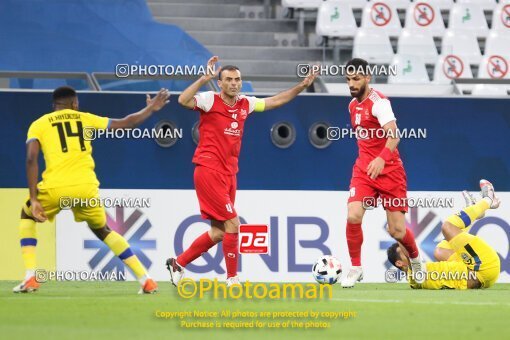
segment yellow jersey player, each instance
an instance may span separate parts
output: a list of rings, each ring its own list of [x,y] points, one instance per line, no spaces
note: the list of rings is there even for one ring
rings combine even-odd
[[[436,258],[446,260],[435,262],[427,262],[426,267],[425,280],[422,284],[418,284],[413,275],[417,275],[409,271],[409,257],[405,249],[397,243],[393,244],[387,251],[388,259],[395,267],[408,273],[408,277],[411,288],[418,289],[467,289],[490,288],[497,280],[500,273],[500,260],[497,252],[479,237],[468,233],[466,229],[476,220],[484,216],[486,210],[499,208],[500,200],[495,196],[494,187],[489,181],[481,179],[480,184],[482,199],[475,203],[468,206],[458,213],[449,217],[442,225],[442,232],[445,238],[445,242],[441,242],[435,253]]]
[[[91,130],[132,128],[140,124],[168,103],[170,94],[167,89],[161,89],[155,97],[146,96],[146,108],[120,119],[112,119],[78,111],[79,105],[77,94],[73,88],[65,86],[56,89],[53,93],[53,112],[44,115],[32,123],[29,129],[26,142],[27,146],[26,168],[29,190],[29,197],[22,207],[19,231],[22,256],[26,272],[23,282],[12,289],[15,293],[36,291],[40,286],[35,277],[36,261],[35,249],[37,244],[36,223],[54,219],[61,209],[60,203],[61,198],[78,199],[83,202],[99,199],[99,184],[94,171],[91,142],[83,135]],[[119,234],[108,227],[104,207],[96,205],[81,204],[71,208],[77,222],[85,221],[95,235],[107,245],[133,272],[142,286],[140,293],[153,293],[157,291],[157,285],[149,276],[146,269],[131,249],[127,241]],[[42,181],[38,183],[38,159],[40,151],[43,152],[46,168],[42,175]]]

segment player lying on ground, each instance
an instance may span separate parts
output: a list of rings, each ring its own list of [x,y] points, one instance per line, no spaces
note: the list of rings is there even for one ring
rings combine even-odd
[[[495,209],[499,207],[500,201],[495,195],[494,189],[491,183],[485,180],[480,180],[482,199],[476,203],[467,207],[458,213],[449,217],[442,226],[442,232],[448,245],[453,250],[448,250],[444,243],[440,249],[434,253],[436,257],[443,259],[448,256],[447,260],[436,262],[427,262],[426,280],[420,284],[413,279],[413,274],[409,269],[409,256],[406,250],[397,243],[393,244],[387,251],[389,261],[397,268],[408,273],[409,282],[411,287],[417,289],[466,289],[489,288],[497,281],[500,273],[500,260],[497,252],[479,237],[469,234],[466,230],[474,221],[482,217],[487,209]]]
[[[245,121],[252,112],[260,112],[277,108],[287,103],[312,84],[317,74],[310,74],[301,82],[292,88],[274,96],[262,99],[240,95],[242,84],[241,73],[238,67],[229,65],[217,70],[215,75],[209,74],[203,76],[179,95],[179,103],[185,107],[200,112],[199,131],[200,140],[193,158],[195,165],[194,182],[202,217],[211,221],[211,228],[192,242],[189,248],[175,258],[169,258],[166,263],[173,284],[177,285],[182,278],[186,266],[219,242],[223,241],[223,251],[226,264],[228,285],[240,283],[237,275],[238,259],[238,229],[240,224],[237,213],[234,207],[237,183],[238,161]],[[221,93],[208,92],[196,93],[216,75],[220,78],[216,81],[221,89]],[[208,62],[208,70],[218,62],[218,57],[214,56]]]
[[[400,141],[398,137],[396,120],[389,99],[380,92],[373,89],[369,86],[371,78],[368,67],[368,62],[359,58],[354,58],[346,64],[347,71],[346,78],[352,98],[348,108],[350,115],[352,128],[365,138],[357,138],[359,154],[353,167],[349,190],[348,209],[346,228],[346,236],[349,254],[351,259],[351,269],[341,284],[343,288],[350,288],[363,279],[363,272],[361,264],[361,249],[363,241],[362,221],[367,208],[367,198],[383,198],[383,206],[386,212],[389,233],[396,240],[402,244],[410,255],[412,271],[417,272],[426,270],[424,263],[421,258],[412,231],[405,226],[407,187],[406,173],[397,146]],[[373,133],[375,130],[382,133]],[[364,136],[363,132],[369,133]]]
[[[99,183],[95,173],[90,140],[85,140],[83,133],[84,129],[119,129],[136,127],[169,102],[169,92],[162,88],[154,98],[147,95],[146,108],[120,119],[112,119],[78,111],[79,105],[77,94],[73,88],[65,86],[56,89],[53,93],[53,112],[44,115],[32,123],[28,132],[26,166],[29,190],[29,197],[22,207],[19,230],[23,261],[26,269],[26,275],[24,281],[13,289],[14,293],[36,291],[40,286],[35,277],[37,236],[36,235],[36,222],[52,221],[61,210],[60,201],[61,197],[77,198],[83,201],[99,199]],[[109,247],[133,272],[142,286],[141,293],[152,293],[157,291],[157,285],[149,276],[146,269],[132,251],[127,241],[119,234],[108,227],[104,208],[96,204],[90,207],[86,206],[72,207],[74,217],[77,222],[85,221],[93,233]],[[38,183],[38,161],[40,149],[44,156],[46,168],[42,175],[42,181]]]

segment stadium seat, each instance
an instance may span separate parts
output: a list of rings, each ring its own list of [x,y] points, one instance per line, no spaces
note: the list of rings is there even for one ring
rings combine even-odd
[[[428,4],[438,8],[440,10],[450,10],[451,6],[452,8],[454,4],[454,1],[452,0],[430,0],[428,1],[422,1]],[[416,3],[423,2],[415,0],[414,3]]]
[[[405,9],[409,6],[410,0],[384,0],[381,2],[383,2],[391,6],[396,9]],[[378,2],[379,1],[373,0],[371,0],[370,3],[374,2]]]
[[[457,0],[457,4],[475,5],[480,7],[485,10],[493,10],[496,6],[497,4],[495,0]]]
[[[353,57],[357,57],[362,58],[372,63],[383,63],[387,64],[391,62],[394,55],[393,50],[388,35],[384,31],[376,29],[371,29],[359,28],[354,37],[353,50]]]
[[[437,49],[432,36],[427,31],[423,30],[417,30],[403,29],[399,37],[398,44],[398,53],[404,55],[413,55],[420,56],[425,63],[432,64],[436,62],[438,55]]]
[[[507,90],[504,85],[480,84],[476,84],[473,88],[471,93],[472,95],[483,96],[508,96],[508,94]]]
[[[322,0],[282,0],[282,7],[293,8],[312,9],[316,9],[320,7]]]
[[[478,64],[481,60],[482,55],[481,54],[477,39],[474,33],[467,31],[462,31],[458,32],[451,30],[447,30],[443,38],[442,42],[442,46],[441,53],[445,55],[453,54],[462,58],[466,60],[467,63],[472,64]]]
[[[478,71],[478,78],[506,79],[510,79],[510,71],[509,73],[510,60],[507,55],[506,59],[504,56],[496,55],[487,55],[483,57],[483,58],[479,66]]]
[[[466,30],[474,32],[478,37],[485,37],[488,32],[488,27],[484,12],[482,7],[476,5],[466,4],[457,4],[450,9],[449,22],[449,29],[452,29],[456,31]]]
[[[510,55],[510,35],[506,32],[504,33],[495,31],[491,31],[487,38],[485,45],[485,55],[499,55],[504,56],[508,58]]]
[[[473,78],[473,75],[470,66],[462,57],[450,55],[440,55],[435,65],[434,72],[434,77],[433,82],[439,84],[450,83],[452,80],[460,78]]]
[[[392,66],[395,65],[397,69],[397,74],[395,75],[391,74],[388,78],[388,84],[418,84],[429,83],[430,81],[423,59],[421,57],[414,55],[404,55],[396,54],[391,63]]]
[[[357,27],[351,6],[339,1],[326,1],[321,4],[318,13],[316,27],[316,35],[335,37],[345,36],[352,37],[356,33]]]
[[[351,8],[356,9],[363,9],[367,3],[368,0],[342,0],[340,1],[351,6]]]
[[[383,30],[390,36],[398,36],[402,29],[398,14],[396,9],[391,5],[384,2],[368,2],[363,11],[361,27],[366,28],[372,28],[376,29]]]
[[[492,30],[503,32],[510,34],[510,1],[506,3],[500,3],[495,9],[493,13],[492,22]]]
[[[432,4],[427,3],[423,2],[419,2],[410,4],[406,11],[405,28],[416,30],[421,30],[429,32],[433,36],[442,36],[445,31],[445,26],[439,8]]]

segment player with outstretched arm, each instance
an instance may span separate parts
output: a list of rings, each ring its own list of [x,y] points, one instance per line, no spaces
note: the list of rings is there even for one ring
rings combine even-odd
[[[240,151],[245,121],[254,112],[260,112],[277,108],[287,103],[312,84],[317,74],[311,73],[295,86],[274,96],[262,99],[241,95],[242,82],[241,73],[237,66],[228,65],[216,70],[216,74],[208,74],[203,76],[185,90],[179,97],[178,102],[186,108],[200,112],[199,131],[199,142],[192,161],[195,165],[194,182],[202,217],[211,221],[211,228],[194,240],[186,250],[175,258],[169,258],[165,264],[170,272],[172,283],[177,286],[184,274],[184,268],[193,261],[219,242],[223,242],[223,250],[227,272],[227,285],[240,283],[237,275],[238,259],[238,230],[240,222],[234,206],[237,186],[236,175],[238,171],[238,159]],[[208,92],[196,93],[217,75],[217,84],[221,89],[221,93]],[[207,62],[208,70],[212,69],[218,61],[218,57],[214,56]]]
[[[79,111],[79,103],[76,91],[72,87],[64,86],[53,90],[53,111],[42,116],[33,122],[29,128],[26,143],[27,147],[26,168],[29,190],[29,196],[22,206],[19,230],[21,249],[26,272],[25,279],[12,290],[16,293],[26,293],[38,290],[40,286],[35,277],[36,263],[36,252],[37,241],[36,224],[48,220],[52,221],[62,208],[61,198],[72,200],[77,199],[85,202],[99,198],[99,184],[94,169],[95,165],[92,155],[91,141],[84,135],[87,131],[109,129],[134,128],[143,122],[169,102],[169,92],[162,88],[154,98],[146,97],[146,108],[120,119],[113,119]],[[108,227],[104,206],[83,204],[83,206],[70,207],[77,222],[85,221],[93,233],[111,249],[132,271],[142,286],[140,293],[153,293],[157,291],[157,285],[149,276],[146,269],[131,249],[125,238]],[[42,181],[38,182],[39,171],[38,160],[41,150],[44,156],[46,168],[42,175]]]
[[[380,92],[370,88],[369,83],[371,79],[368,62],[362,59],[355,58],[347,63],[346,68],[347,72],[346,77],[352,99],[348,107],[352,126],[358,134],[357,139],[359,154],[354,165],[349,189],[348,210],[346,229],[346,236],[351,262],[351,269],[340,285],[345,288],[354,287],[355,283],[362,280],[363,274],[361,263],[361,248],[363,241],[362,220],[367,208],[379,198],[383,200],[383,206],[386,211],[389,234],[404,246],[410,255],[410,263],[414,272],[427,270],[421,258],[412,231],[405,226],[405,220],[407,189],[406,174],[397,147],[400,141],[397,131],[396,119],[389,100]]]

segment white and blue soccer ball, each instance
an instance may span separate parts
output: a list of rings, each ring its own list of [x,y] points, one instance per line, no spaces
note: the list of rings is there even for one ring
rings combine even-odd
[[[341,265],[339,261],[336,257],[329,255],[319,257],[313,266],[312,271],[314,278],[318,283],[323,284],[333,284],[337,283],[340,279],[342,271]]]

